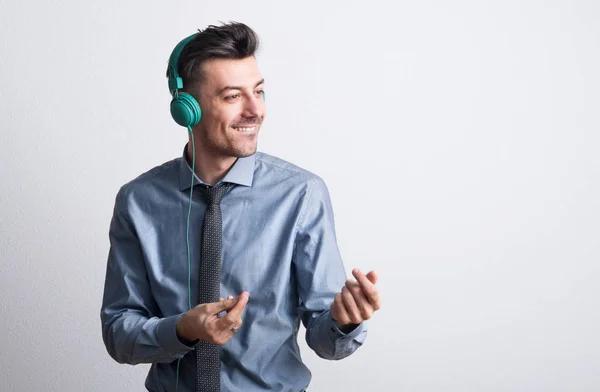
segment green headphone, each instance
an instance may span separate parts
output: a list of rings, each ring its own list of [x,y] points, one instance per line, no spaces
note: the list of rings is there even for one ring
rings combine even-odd
[[[187,43],[193,39],[199,33],[195,33],[179,42],[173,51],[169,59],[168,68],[168,82],[169,90],[173,97],[170,104],[170,114],[177,124],[186,127],[191,128],[197,125],[201,119],[202,113],[200,106],[196,99],[188,93],[180,93],[178,90],[183,88],[183,82],[177,71],[179,59],[180,55]]]

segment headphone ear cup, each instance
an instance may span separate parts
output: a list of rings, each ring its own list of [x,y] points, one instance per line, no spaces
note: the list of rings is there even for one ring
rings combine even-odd
[[[176,123],[184,127],[193,127],[198,124],[201,119],[202,115],[201,109],[196,99],[189,94],[185,93],[179,93],[177,97],[172,99],[170,106],[170,110],[172,117]]]

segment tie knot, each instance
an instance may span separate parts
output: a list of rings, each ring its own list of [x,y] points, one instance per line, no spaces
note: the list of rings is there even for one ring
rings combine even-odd
[[[220,204],[220,203],[229,187],[229,184],[225,184],[221,186],[200,186],[200,192],[204,200],[209,204]]]

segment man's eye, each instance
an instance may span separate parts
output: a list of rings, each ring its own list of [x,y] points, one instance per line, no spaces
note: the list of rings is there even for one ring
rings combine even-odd
[[[226,100],[231,100],[239,97],[240,95],[239,93],[237,94],[230,95],[225,97]]]
[[[262,95],[264,91],[265,90],[260,89],[262,90],[257,90],[256,93],[258,95]]]

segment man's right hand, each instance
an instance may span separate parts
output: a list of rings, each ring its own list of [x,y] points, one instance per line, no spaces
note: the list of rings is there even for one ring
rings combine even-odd
[[[181,316],[177,321],[176,331],[178,336],[188,341],[203,340],[219,345],[225,344],[242,325],[241,315],[248,301],[249,296],[249,292],[242,292],[238,298],[229,297],[228,299],[213,303],[201,304],[196,306]],[[224,311],[228,313],[219,319],[218,314]]]

